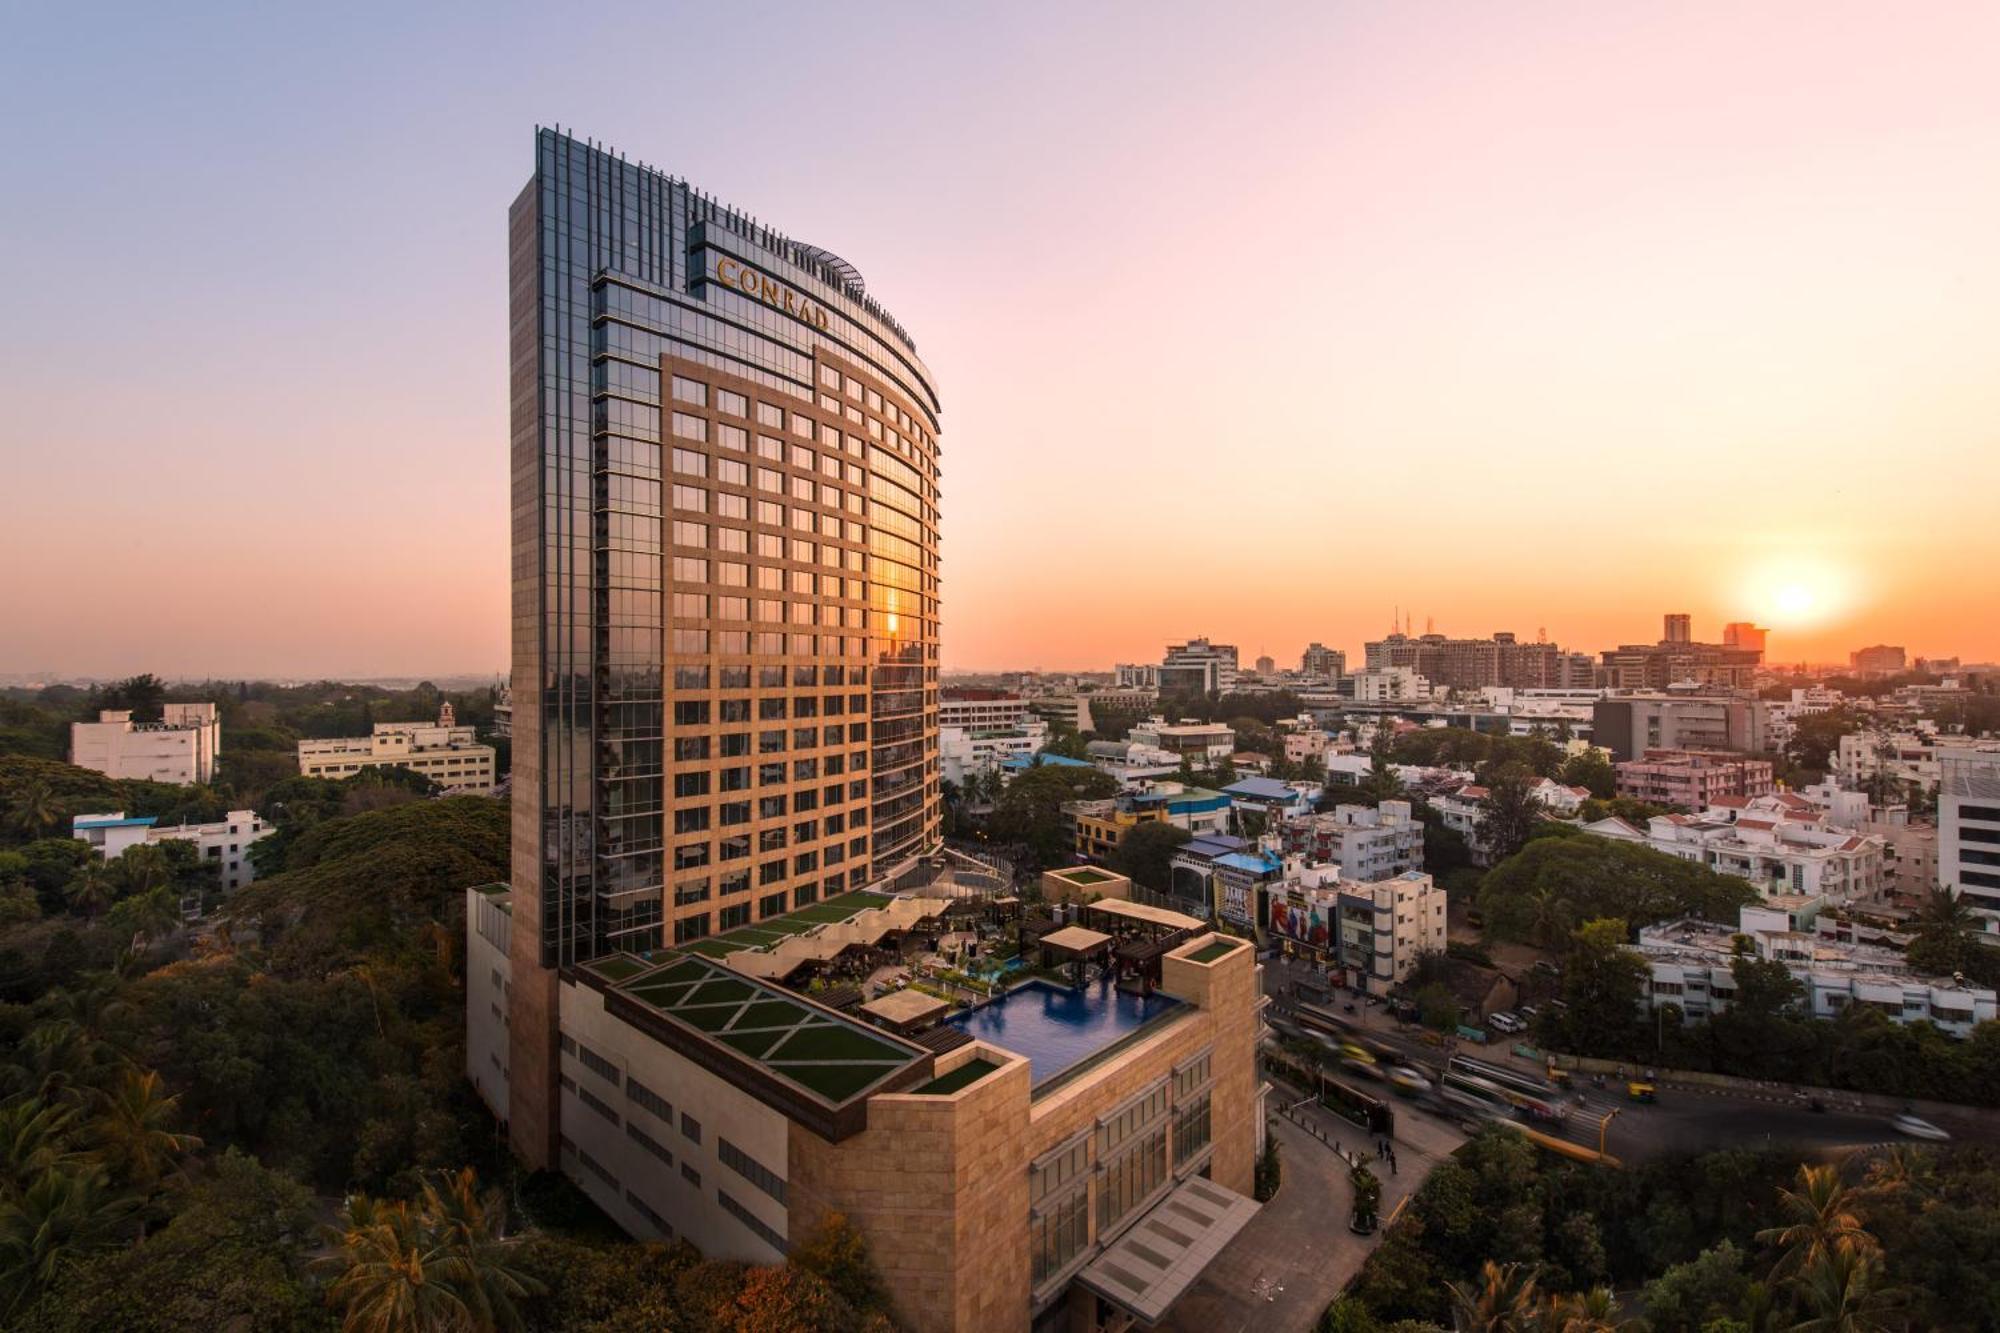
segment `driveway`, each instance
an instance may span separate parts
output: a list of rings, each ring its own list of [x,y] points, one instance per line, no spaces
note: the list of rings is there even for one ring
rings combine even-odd
[[[1398,1117],[1398,1173],[1392,1177],[1386,1164],[1375,1160],[1373,1141],[1367,1132],[1314,1106],[1295,1110],[1303,1124],[1281,1115],[1272,1128],[1280,1147],[1283,1180],[1279,1192],[1231,1241],[1157,1327],[1177,1333],[1289,1333],[1311,1329],[1325,1309],[1360,1269],[1381,1236],[1356,1237],[1347,1228],[1351,1205],[1348,1169],[1337,1148],[1369,1160],[1383,1184],[1381,1213],[1385,1220],[1440,1159],[1462,1143],[1463,1137],[1443,1126],[1414,1117]],[[1273,1088],[1272,1107],[1283,1106],[1287,1094],[1281,1085]]]

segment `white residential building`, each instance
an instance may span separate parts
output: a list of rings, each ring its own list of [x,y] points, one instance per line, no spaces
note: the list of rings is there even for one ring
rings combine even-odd
[[[1343,972],[1340,982],[1381,996],[1409,977],[1422,953],[1443,951],[1446,941],[1446,893],[1428,874],[1416,870],[1367,884],[1342,880],[1337,866],[1313,866],[1288,860],[1282,881],[1269,886],[1266,928],[1271,941],[1280,945],[1288,955],[1311,957]]]
[[[1319,866],[1333,866],[1344,879],[1359,882],[1383,880],[1423,868],[1423,826],[1407,800],[1387,800],[1372,808],[1361,805],[1340,805],[1328,812],[1308,814],[1287,819],[1269,834],[1283,854]]]
[[[447,702],[436,724],[405,722],[377,723],[369,737],[300,740],[297,747],[301,775],[343,780],[371,767],[405,767],[431,780],[446,791],[474,794],[490,793],[494,789],[496,753],[493,747],[477,742],[474,727],[454,725],[451,708]]]
[[[135,723],[130,710],[100,710],[98,721],[71,723],[70,763],[116,779],[153,781],[180,785],[203,784],[213,780],[221,746],[219,717],[215,703],[165,703],[161,722]]]
[[[1822,813],[1827,826],[1881,838],[1884,842],[1883,859],[1885,893],[1896,910],[1909,910],[1920,906],[1924,896],[1938,881],[1939,829],[1935,823],[1911,818],[1909,805],[1899,802],[1882,805],[1874,803],[1866,792],[1846,790],[1829,780],[1801,789],[1796,796],[1810,802]]]
[[[1356,703],[1381,703],[1430,699],[1433,690],[1429,681],[1408,667],[1386,667],[1369,669],[1350,675],[1354,690],[1353,698]]]
[[[999,695],[986,691],[957,694],[947,690],[938,701],[939,727],[953,727],[972,732],[1017,729],[1032,717],[1029,700],[1014,694]]]
[[[1532,789],[1532,794],[1544,811],[1551,815],[1566,818],[1575,817],[1584,802],[1592,798],[1588,788],[1562,784],[1548,778],[1540,778]]]
[[[983,779],[999,772],[1008,757],[1037,754],[1048,742],[1049,726],[1038,717],[1027,715],[1017,725],[976,729],[955,725],[940,726],[939,753],[940,771],[943,778],[962,788],[969,774]]]
[[[1940,883],[1964,896],[1985,920],[1988,943],[2000,944],[2000,741],[1951,744],[1939,749],[1937,877]]]
[[[1128,740],[1124,741],[1093,741],[1086,746],[1086,757],[1092,765],[1117,779],[1129,791],[1155,779],[1171,777],[1179,772],[1182,758],[1172,751]]]
[[[1142,723],[1136,724],[1130,729],[1129,739],[1136,744],[1170,752],[1200,766],[1208,766],[1230,757],[1235,751],[1234,731],[1224,723],[1205,723],[1191,720],[1169,723],[1163,716],[1155,715]]]
[[[1793,897],[1743,909],[1737,929],[1693,919],[1642,928],[1635,950],[1649,965],[1652,980],[1642,1003],[1649,1009],[1672,1004],[1690,1018],[1701,1019],[1727,1008],[1735,993],[1733,967],[1736,938],[1747,937],[1757,958],[1781,963],[1806,990],[1805,1004],[1813,1018],[1833,1018],[1851,1006],[1875,1007],[1897,1023],[1929,1021],[1953,1036],[1966,1037],[1978,1023],[1996,1019],[1996,993],[1990,988],[1920,975],[1909,969],[1900,951],[1880,945],[1832,941],[1817,928],[1818,901]]]
[[[203,862],[217,866],[220,887],[231,892],[255,880],[257,872],[248,854],[251,845],[276,831],[252,810],[238,810],[213,823],[159,827],[156,817],[128,817],[123,811],[75,816],[72,821],[72,836],[98,850],[106,861],[114,861],[133,846],[178,841],[193,841]]]
[[[1940,775],[1938,746],[1951,743],[1951,737],[1941,741],[1933,728],[1911,730],[1863,730],[1842,735],[1831,758],[1833,774],[1845,788],[1858,789],[1879,773],[1886,773],[1901,784],[1927,792],[1937,791]]]
[[[1793,896],[1821,897],[1840,905],[1879,904],[1885,899],[1884,839],[1829,827],[1809,802],[1783,792],[1796,806],[1780,805],[1775,798],[1721,798],[1702,814],[1655,816],[1643,830],[1622,819],[1608,818],[1583,826],[1591,834],[1642,845],[1747,881],[1766,899]]]

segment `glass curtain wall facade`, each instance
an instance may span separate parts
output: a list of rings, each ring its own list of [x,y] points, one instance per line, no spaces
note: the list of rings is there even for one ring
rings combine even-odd
[[[937,843],[938,396],[912,341],[841,258],[788,238],[667,175],[556,130],[537,131],[535,174],[510,211],[513,520],[515,969],[517,1088],[544,1081],[522,1044],[545,1045],[554,970],[617,949],[643,950],[702,937],[880,879]]]

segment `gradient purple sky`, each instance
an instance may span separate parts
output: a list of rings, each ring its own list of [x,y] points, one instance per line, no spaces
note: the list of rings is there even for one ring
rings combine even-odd
[[[1156,657],[1164,641],[1201,632],[1291,660],[1309,638],[1356,650],[1401,605],[1452,633],[1537,632],[1583,650],[1657,636],[1660,611],[1772,623],[1774,657],[1832,659],[1865,642],[2000,659],[2000,77],[2000,8],[1965,5],[1315,5],[594,6],[564,18],[532,8],[42,6],[10,17],[0,67],[10,149],[0,204],[1,671],[265,675],[499,672],[506,664],[504,208],[529,173],[535,123],[570,125],[850,258],[915,336],[945,396],[946,666],[1091,666]]]

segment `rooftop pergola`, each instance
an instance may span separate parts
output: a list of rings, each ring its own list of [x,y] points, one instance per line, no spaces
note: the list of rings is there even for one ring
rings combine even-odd
[[[859,1006],[860,1012],[892,1030],[906,1034],[950,1009],[948,1002],[912,988],[890,992]]]
[[[1040,944],[1045,951],[1058,954],[1066,959],[1091,956],[1111,943],[1111,936],[1101,932],[1079,926],[1066,926],[1042,937]]]

